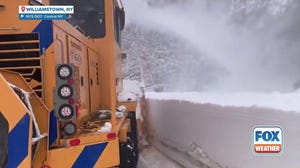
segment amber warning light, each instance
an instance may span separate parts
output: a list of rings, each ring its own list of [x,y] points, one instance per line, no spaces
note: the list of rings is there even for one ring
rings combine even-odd
[[[19,20],[64,20],[71,16],[70,15],[74,13],[74,6],[19,6]]]

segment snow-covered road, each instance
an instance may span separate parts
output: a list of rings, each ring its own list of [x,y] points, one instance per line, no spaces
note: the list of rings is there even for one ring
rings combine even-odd
[[[138,168],[183,168],[179,166],[174,162],[168,158],[163,154],[153,147],[148,147],[141,152],[139,157]]]
[[[150,121],[149,127],[151,127],[151,134],[156,136],[159,140],[174,147],[191,158],[204,161],[225,167],[236,168],[270,167],[275,168],[287,167],[292,168],[298,168],[300,164],[299,160],[300,156],[300,112],[297,103],[300,100],[297,93],[293,95],[275,93],[278,95],[270,94],[264,94],[252,95],[252,99],[246,94],[228,96],[213,94],[209,96],[208,94],[204,95],[194,93],[188,96],[188,93],[171,94],[161,93],[150,93],[146,94],[147,99],[148,121]],[[280,126],[283,130],[284,146],[283,153],[277,156],[257,156],[253,154],[251,140],[252,128],[259,125],[273,125]],[[192,97],[194,101],[186,99]],[[210,100],[209,97],[215,97]],[[192,147],[193,152],[190,152]],[[196,153],[194,149],[197,149]]]

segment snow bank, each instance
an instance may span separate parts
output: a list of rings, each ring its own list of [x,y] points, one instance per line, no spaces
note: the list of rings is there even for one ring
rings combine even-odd
[[[173,92],[165,93],[147,92],[145,97],[149,99],[166,100],[175,100],[186,101],[194,103],[204,103],[217,104],[223,106],[234,106],[251,107],[253,106],[269,108],[287,111],[295,111],[300,112],[300,92],[288,93],[281,93],[277,92],[269,93],[209,93],[189,92],[179,93]]]
[[[158,139],[166,144],[171,144],[184,154],[188,154],[192,144],[203,151],[208,158],[217,163],[223,167],[238,168],[268,167],[277,168],[287,167],[292,168],[298,168],[300,155],[300,107],[299,103],[300,93],[273,93],[269,94],[243,93],[228,94],[204,93],[146,93],[147,105],[149,134]],[[283,152],[277,156],[258,156],[253,154],[251,142],[252,128],[259,125],[273,125],[280,126],[283,130]],[[201,160],[201,155],[193,158]]]

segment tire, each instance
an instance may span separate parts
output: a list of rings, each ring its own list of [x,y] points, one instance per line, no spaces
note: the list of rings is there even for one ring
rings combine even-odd
[[[120,142],[120,163],[119,168],[129,168],[128,165],[128,152],[127,143],[125,142]]]
[[[127,139],[128,160],[128,168],[136,168],[137,166],[137,157],[134,146],[134,142],[129,136]]]
[[[8,156],[8,131],[9,125],[7,121],[0,111],[0,168],[4,168],[7,162]]]
[[[120,164],[119,168],[136,168],[137,166],[139,154],[138,146],[137,129],[137,124],[136,119],[135,112],[129,112],[127,118],[131,120],[130,121],[131,129],[130,127],[131,132],[128,132],[127,135],[127,142],[120,142]]]
[[[137,128],[136,113],[134,112],[129,112],[128,116],[129,120],[130,118],[131,132],[129,132],[127,136],[128,136],[128,141],[127,139],[128,147],[129,148],[128,151],[129,151],[128,156],[129,161],[128,163],[130,168],[136,168],[137,166],[139,156],[138,141]]]

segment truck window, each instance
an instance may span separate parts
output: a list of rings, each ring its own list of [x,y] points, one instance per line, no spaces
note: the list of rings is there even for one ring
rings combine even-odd
[[[105,24],[104,1],[105,0],[77,0],[73,1],[67,0],[50,0],[50,4],[53,5],[73,5],[74,7],[74,12],[71,16],[67,21],[88,37],[93,38],[102,38],[104,37],[106,33]]]

